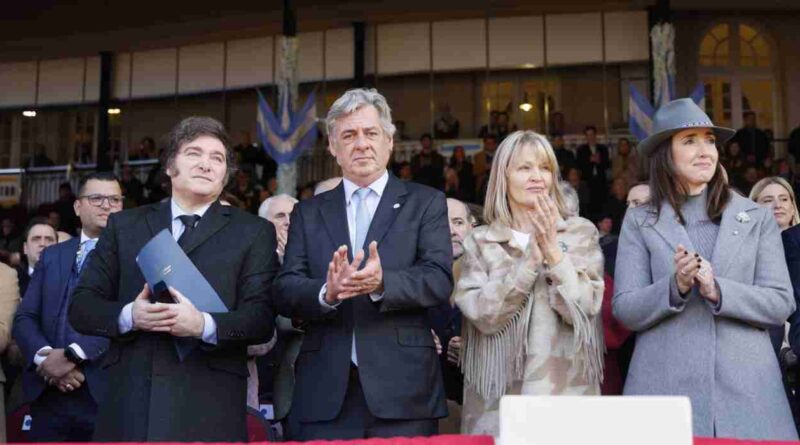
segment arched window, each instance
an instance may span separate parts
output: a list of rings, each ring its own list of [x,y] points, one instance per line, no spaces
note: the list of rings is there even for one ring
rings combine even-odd
[[[764,32],[756,26],[736,20],[731,20],[713,25],[700,39],[698,55],[699,75],[705,86],[706,98],[706,110],[716,124],[738,128],[742,127],[742,117],[744,112],[752,111],[756,113],[758,126],[769,131],[778,131],[776,115],[778,109],[776,94],[776,82],[773,70],[773,47]]]

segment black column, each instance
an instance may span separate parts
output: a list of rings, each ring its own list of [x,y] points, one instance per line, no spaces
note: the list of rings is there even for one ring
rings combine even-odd
[[[297,30],[297,24],[296,15],[292,4],[292,0],[284,0],[283,5],[283,35],[290,37],[296,36]]]
[[[363,22],[353,22],[354,38],[354,77],[355,87],[361,88],[366,86],[365,75],[365,58],[366,54],[365,50],[366,34],[366,24]]]
[[[98,119],[97,138],[98,142],[97,157],[97,171],[109,171],[113,169],[112,160],[110,154],[109,121],[108,109],[110,105],[111,93],[112,65],[112,53],[108,52],[100,52],[100,87],[98,109]]]

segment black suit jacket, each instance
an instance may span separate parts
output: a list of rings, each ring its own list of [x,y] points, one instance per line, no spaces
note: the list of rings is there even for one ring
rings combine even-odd
[[[782,238],[786,261],[793,288],[795,301],[800,308],[800,225],[796,225],[782,232]],[[789,317],[790,327],[788,339],[792,350],[800,357],[800,309],[797,310]],[[770,328],[770,334],[773,345],[777,353],[783,340],[783,335],[785,331],[783,326]]]
[[[112,343],[103,363],[107,371],[110,384],[105,401],[99,407],[94,439],[100,441],[244,441],[246,437],[246,345],[266,342],[273,334],[273,318],[269,293],[272,280],[278,268],[275,231],[269,222],[239,210],[214,203],[199,222],[185,250],[191,260],[220,296],[231,312],[211,314],[217,326],[217,346],[204,344],[195,350],[181,363],[178,359],[172,337],[166,334],[133,331],[124,335],[119,334],[118,319],[121,311],[142,289],[145,281],[135,261],[136,256],[145,243],[162,230],[171,228],[170,200],[112,215],[74,292],[69,314],[71,325],[80,332],[109,337]]]
[[[576,164],[582,173],[582,179],[587,182],[591,182],[591,180],[596,178],[605,181],[606,175],[606,170],[611,167],[608,147],[601,144],[596,144],[596,150],[599,155],[599,164],[592,164],[590,161],[592,153],[589,145],[585,144],[578,147],[576,151]]]
[[[326,280],[328,265],[337,246],[350,245],[343,183],[334,189],[295,206],[282,270],[276,282],[276,309],[284,316],[309,321],[296,364],[296,384],[290,415],[304,422],[333,420],[340,412],[346,391],[351,360],[352,334],[356,331],[356,347],[360,378],[368,408],[374,416],[386,419],[429,419],[447,416],[442,376],[426,310],[447,302],[452,289],[452,253],[445,198],[442,192],[414,183],[404,183],[391,175],[374,216],[365,243],[377,241],[383,271],[384,297],[375,303],[366,294],[343,302],[334,311],[326,312],[320,304],[319,293]]]

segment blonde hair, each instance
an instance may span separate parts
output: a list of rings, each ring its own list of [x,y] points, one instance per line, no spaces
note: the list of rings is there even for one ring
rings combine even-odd
[[[767,186],[774,184],[779,185],[785,189],[790,196],[793,207],[793,212],[791,222],[791,226],[797,225],[800,221],[800,213],[798,212],[798,208],[794,191],[790,184],[783,178],[776,176],[768,177],[762,179],[755,184],[751,190],[749,197],[752,200],[757,202],[759,196]]]
[[[567,219],[569,214],[561,188],[559,179],[560,175],[558,164],[553,149],[546,137],[532,131],[515,131],[507,136],[499,146],[496,152],[492,165],[488,182],[487,191],[484,207],[484,219],[487,225],[497,221],[507,226],[513,226],[513,220],[508,200],[508,190],[507,171],[512,160],[522,147],[530,146],[538,156],[544,156],[546,163],[553,175],[550,194],[562,218]]]

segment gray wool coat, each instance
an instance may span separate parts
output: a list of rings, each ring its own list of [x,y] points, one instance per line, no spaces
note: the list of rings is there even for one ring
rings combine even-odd
[[[657,222],[655,211],[647,205],[629,210],[625,217],[618,247],[613,305],[614,316],[626,326],[637,333],[635,348],[624,390],[624,395],[685,395],[691,398],[695,436],[751,439],[794,440],[798,438],[782,383],[780,370],[767,331],[768,327],[782,324],[796,308],[779,229],[771,213],[749,200],[732,192],[732,197],[723,214],[711,261],[721,296],[721,304],[717,307],[703,299],[695,287],[685,299],[679,298],[677,307],[670,304],[670,292],[676,292],[673,257],[678,244],[695,251],[687,233],[669,204],[663,204]]]

